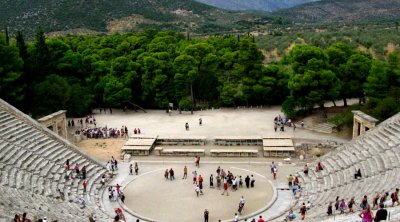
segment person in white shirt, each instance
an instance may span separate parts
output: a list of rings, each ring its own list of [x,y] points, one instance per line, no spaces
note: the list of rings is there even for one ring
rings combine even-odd
[[[238,222],[239,221],[239,217],[237,213],[235,213],[234,222]]]

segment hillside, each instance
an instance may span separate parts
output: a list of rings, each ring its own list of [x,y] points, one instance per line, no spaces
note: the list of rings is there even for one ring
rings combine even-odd
[[[26,35],[31,36],[39,25],[47,32],[71,30],[76,32],[87,33],[97,32],[106,33],[118,31],[137,31],[149,27],[182,31],[189,29],[192,32],[203,33],[228,30],[239,30],[251,27],[253,22],[260,19],[255,16],[242,13],[222,10],[200,3],[190,0],[115,0],[111,1],[107,0],[37,0],[33,1],[17,0],[4,0],[0,2],[0,27],[9,27],[11,34],[15,34],[16,30],[23,30]]]
[[[350,23],[365,22],[370,22],[391,21],[400,19],[400,0],[322,0],[322,1],[301,5],[296,7],[279,11],[275,13],[275,15],[297,22],[335,23],[342,22],[352,24]]]
[[[293,7],[298,5],[315,1],[319,0],[248,0],[244,1],[238,0],[196,0],[200,2],[217,7],[225,9],[234,10],[239,10],[244,11],[248,10],[267,11],[269,12],[274,11],[281,9]]]

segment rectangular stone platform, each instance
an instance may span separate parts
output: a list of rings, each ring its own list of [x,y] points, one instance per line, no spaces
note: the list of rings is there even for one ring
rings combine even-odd
[[[290,157],[294,154],[295,150],[292,138],[291,138],[287,136],[283,136],[277,135],[278,136],[271,137],[267,137],[263,138],[263,153],[264,157]]]
[[[151,152],[155,145],[156,138],[130,138],[124,145],[121,149],[123,154],[129,154],[133,156],[145,156],[150,155]]]
[[[154,144],[155,140],[154,138],[152,139],[138,139],[134,138],[136,139],[130,139],[126,142],[124,146],[152,146]]]
[[[258,150],[250,149],[211,149],[210,152],[211,156],[224,157],[257,157],[258,155]]]
[[[263,155],[266,157],[289,157],[295,152],[295,148],[293,147],[264,147],[263,150]]]
[[[134,156],[146,156],[150,154],[151,150],[151,146],[124,146],[120,149],[126,154],[130,154]]]
[[[262,138],[259,136],[218,136],[214,137],[214,144],[220,146],[247,146],[262,145]]]
[[[203,149],[171,149],[159,147],[158,147],[154,149],[156,151],[158,155],[165,156],[171,155],[172,156],[205,156],[205,150]]]
[[[156,142],[158,146],[159,145],[170,145],[174,146],[179,145],[200,145],[204,146],[206,143],[206,137],[200,136],[190,136],[188,137],[158,137]]]

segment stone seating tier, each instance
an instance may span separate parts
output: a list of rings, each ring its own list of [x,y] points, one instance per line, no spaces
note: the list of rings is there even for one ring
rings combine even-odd
[[[368,195],[370,202],[374,192],[393,192],[400,182],[400,160],[399,148],[400,146],[400,114],[389,119],[351,143],[338,148],[334,151],[322,157],[315,162],[310,164],[309,176],[305,176],[303,172],[297,172],[301,179],[303,188],[302,195],[299,199],[297,209],[301,203],[310,200],[314,206],[312,210],[308,213],[307,218],[313,217],[318,218],[326,215],[326,211],[327,205],[331,200],[333,203],[336,197],[345,198],[347,202],[353,195],[358,204],[363,195]],[[315,172],[315,167],[317,162],[321,162],[325,165],[325,169],[319,172]],[[354,174],[357,169],[361,169],[362,175],[362,179],[354,179]]]
[[[89,215],[94,213],[100,221],[111,218],[102,210],[98,189],[96,188],[102,175],[106,172],[104,167],[79,152],[73,145],[46,129],[24,114],[23,114],[0,99],[0,102],[0,151],[0,214],[10,216],[17,212],[27,212],[33,215],[42,215],[62,221],[86,221]],[[77,178],[70,180],[64,179],[64,166],[68,158],[70,162],[72,170],[76,163],[87,168],[88,195],[85,195],[87,206],[83,212],[76,202],[78,197],[83,195],[82,179]],[[60,201],[57,189],[63,190],[65,194],[65,201]]]

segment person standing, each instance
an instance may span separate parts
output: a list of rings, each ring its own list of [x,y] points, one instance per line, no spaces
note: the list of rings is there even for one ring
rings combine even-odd
[[[217,188],[220,189],[221,185],[221,179],[220,175],[218,175],[216,176],[217,184]]]
[[[186,131],[189,131],[189,125],[187,121],[185,124],[185,127]]]
[[[209,216],[209,211],[206,209],[205,208],[204,215],[204,222],[208,222]]]
[[[398,205],[400,205],[400,202],[398,196],[399,190],[397,187],[395,192],[391,194],[392,203],[392,207],[394,207],[395,203],[397,202]]]
[[[200,189],[204,188],[203,187],[203,179],[201,175],[199,175],[198,180]]]
[[[225,181],[223,186],[224,190],[222,194],[220,195],[224,195],[226,192],[227,196],[229,196],[228,189],[228,185],[227,181]]]
[[[214,188],[214,182],[213,184],[214,177],[213,179],[213,174],[211,174],[210,179],[210,188]]]
[[[181,179],[187,179],[187,167],[185,164],[184,168],[183,172],[184,170],[183,178]]]
[[[193,184],[197,184],[197,172],[195,171],[192,172],[193,180]]]
[[[251,175],[250,182],[251,187],[254,188],[255,179],[253,175]]]
[[[288,178],[288,185],[290,189],[292,187],[294,178],[293,177],[291,173]]]
[[[135,164],[135,171],[136,175],[138,175],[138,171],[139,169],[137,162]]]
[[[87,174],[86,166],[83,166],[81,171],[82,175],[82,179],[86,179],[86,172]]]
[[[169,173],[167,168],[164,173],[164,176],[167,181],[168,179],[168,177]]]
[[[199,118],[199,126],[202,126],[202,118]]]
[[[273,168],[273,179],[276,180],[277,168]]]
[[[274,173],[274,169],[277,168],[276,163],[275,165],[274,161],[272,161],[271,166],[271,173]]]
[[[86,180],[84,180],[82,186],[83,184],[83,193],[87,193],[86,192],[87,183]]]
[[[245,183],[247,188],[249,188],[250,182],[250,178],[248,174],[245,179]]]
[[[196,156],[195,159],[195,164],[199,169],[200,160],[200,156]]]
[[[134,165],[130,164],[129,169],[129,175],[133,175],[133,166]]]
[[[175,180],[174,173],[173,169],[172,168],[169,170],[170,178],[171,182],[173,180]]]

